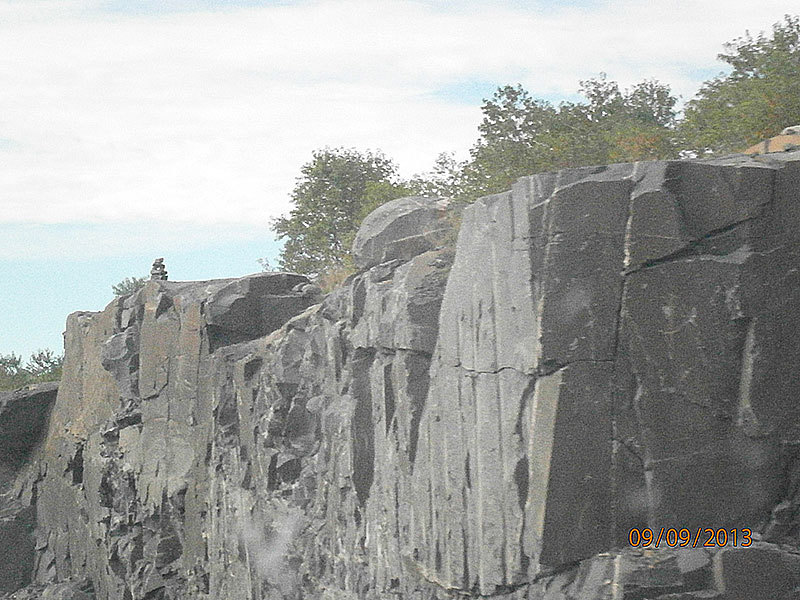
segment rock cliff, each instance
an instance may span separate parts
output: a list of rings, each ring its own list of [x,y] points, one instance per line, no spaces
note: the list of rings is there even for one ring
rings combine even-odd
[[[137,294],[116,300],[100,313],[75,313],[67,319],[65,372],[55,402],[51,387],[0,396],[0,527],[7,542],[0,552],[0,597],[129,600],[184,599],[435,599],[489,596],[504,599],[797,599],[800,588],[800,152],[759,157],[614,165],[523,177],[507,192],[479,199],[464,210],[457,237],[446,200],[410,198],[384,205],[366,219],[353,248],[359,272],[323,299],[313,297],[303,276],[278,272],[207,282],[151,281]],[[649,548],[637,544],[650,529],[655,534]]]

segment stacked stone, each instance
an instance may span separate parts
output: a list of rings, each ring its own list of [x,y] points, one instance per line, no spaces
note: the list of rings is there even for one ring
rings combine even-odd
[[[168,278],[168,274],[165,267],[164,262],[164,258],[157,258],[154,262],[151,269],[150,275],[150,279],[153,280],[166,281]]]

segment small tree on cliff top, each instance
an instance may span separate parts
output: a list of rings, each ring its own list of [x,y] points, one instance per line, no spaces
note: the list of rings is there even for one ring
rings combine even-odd
[[[599,77],[580,82],[580,91],[587,102],[562,102],[557,108],[546,101],[533,98],[521,85],[500,87],[482,106],[483,120],[479,127],[480,137],[471,150],[471,160],[463,166],[459,176],[460,194],[474,198],[481,195],[509,189],[512,183],[521,176],[564,168],[620,162],[669,158],[678,154],[674,145],[675,99],[668,86],[653,80],[645,80],[624,91],[602,73]]]
[[[360,223],[368,212],[387,201],[406,195],[408,191],[399,181],[396,164],[379,152],[360,152],[354,149],[337,148],[314,151],[312,160],[303,166],[291,196],[293,207],[288,216],[275,219],[272,226],[279,239],[287,240],[278,260],[280,269],[314,275],[318,275],[348,265],[350,245]]]
[[[770,36],[761,33],[756,38],[749,34],[724,45],[724,52],[718,55],[719,59],[731,65],[733,71],[728,75],[721,75],[705,83],[696,96],[688,103],[680,129],[687,147],[701,153],[708,151],[720,153],[740,151],[764,139],[778,134],[784,127],[800,124],[800,17],[787,15],[782,22],[776,23]]]
[[[119,284],[112,285],[112,290],[115,296],[126,296],[134,293],[144,286],[148,280],[146,277],[127,277],[118,283]]]
[[[13,390],[28,384],[59,380],[61,376],[64,355],[55,355],[52,350],[44,349],[32,354],[27,363],[23,364],[22,358],[14,354],[4,355],[0,354],[0,390]]]

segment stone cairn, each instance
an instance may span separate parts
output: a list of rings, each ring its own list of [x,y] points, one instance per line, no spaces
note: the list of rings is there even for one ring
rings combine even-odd
[[[150,274],[150,280],[168,280],[168,275],[164,263],[164,258],[157,258],[154,262],[151,269]]]

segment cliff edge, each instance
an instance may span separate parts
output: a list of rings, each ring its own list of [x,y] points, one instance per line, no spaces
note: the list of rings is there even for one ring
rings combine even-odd
[[[353,248],[359,272],[324,299],[304,293],[307,278],[279,272],[204,282],[153,281],[98,313],[74,313],[67,321],[65,372],[55,401],[30,403],[30,420],[43,434],[14,454],[0,452],[0,524],[24,551],[0,553],[0,573],[15,573],[0,586],[0,597],[123,600],[192,599],[436,599],[490,596],[505,599],[792,599],[800,594],[800,241],[800,153],[613,165],[523,177],[507,192],[479,199],[464,210],[456,246],[446,200],[409,197],[384,205],[366,219]],[[0,436],[6,436],[8,407],[15,402],[0,400]]]

